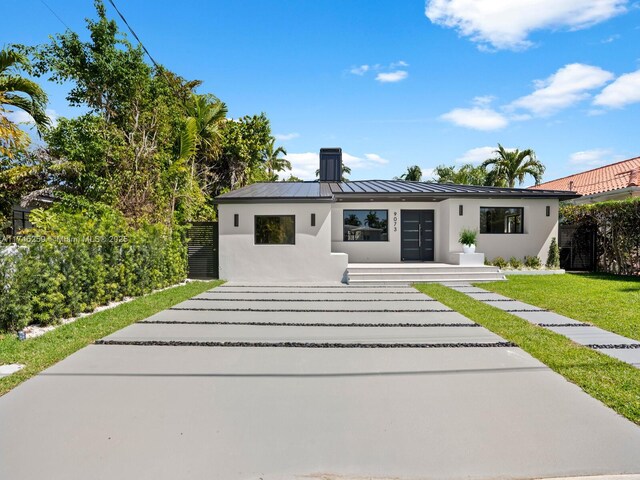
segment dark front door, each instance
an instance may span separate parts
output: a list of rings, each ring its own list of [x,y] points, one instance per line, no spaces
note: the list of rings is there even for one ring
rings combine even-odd
[[[401,261],[434,261],[434,210],[401,210]]]

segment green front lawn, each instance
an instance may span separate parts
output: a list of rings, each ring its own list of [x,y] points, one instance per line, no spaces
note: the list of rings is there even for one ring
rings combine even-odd
[[[26,366],[20,371],[0,379],[0,395],[4,394],[19,384],[91,343],[133,323],[141,320],[221,284],[222,281],[190,282],[190,283],[141,297],[112,309],[102,311],[62,326],[37,338],[21,341],[13,334],[0,335],[0,364],[20,363]]]
[[[544,275],[538,276],[516,275],[508,276],[508,281],[478,284],[482,288],[543,308],[548,309],[579,321],[588,322],[607,330],[640,341],[640,278],[597,274],[565,274],[563,275]]]
[[[504,339],[514,343],[595,398],[599,400],[630,420],[640,425],[640,370],[628,364],[573,342],[567,338],[494,307],[475,300],[464,294],[438,284],[420,284],[415,287],[424,293],[457,311],[468,318],[499,335]]]

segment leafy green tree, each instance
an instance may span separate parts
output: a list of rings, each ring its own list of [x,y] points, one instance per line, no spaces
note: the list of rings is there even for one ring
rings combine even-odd
[[[141,47],[133,47],[118,29],[115,21],[108,19],[103,3],[98,0],[96,4],[97,20],[86,20],[91,40],[84,42],[77,33],[70,31],[54,36],[49,43],[33,49],[26,49],[34,55],[34,71],[36,75],[48,76],[50,80],[71,85],[67,99],[71,105],[85,107],[89,112],[75,119],[63,119],[46,137],[50,154],[57,160],[53,183],[58,189],[116,206],[128,217],[137,221],[146,217],[171,222],[177,197],[186,198],[175,194],[176,176],[180,177],[179,186],[183,190],[195,182],[183,180],[189,172],[176,165],[179,154],[177,144],[188,114],[185,106],[199,82],[188,82],[161,67],[153,68],[146,63]]]
[[[459,167],[442,165],[438,166],[434,169],[434,178],[436,183],[450,183],[464,185],[488,185],[490,181],[487,175],[485,168],[481,166],[474,166],[471,164],[466,164]]]
[[[267,116],[263,113],[259,115],[247,116],[233,120],[226,120],[222,125],[222,131],[221,152],[212,168],[216,181],[216,187],[212,194],[216,195],[224,191],[241,187],[257,181],[265,181],[269,180],[263,161],[264,153],[272,139],[270,124]]]
[[[422,180],[422,171],[418,165],[414,165],[407,168],[407,172],[400,176],[400,179],[408,181],[416,181],[418,182]]]
[[[291,174],[283,181],[288,182],[300,182],[304,181],[302,179]]]
[[[531,149],[507,151],[501,144],[498,144],[498,149],[494,152],[497,156],[483,162],[482,166],[486,168],[492,166],[490,173],[495,181],[503,180],[509,188],[514,188],[517,181],[520,186],[524,181],[526,176],[529,175],[533,177],[536,185],[540,184],[546,167],[536,157],[535,152]]]
[[[264,151],[264,163],[267,175],[270,181],[276,181],[278,177],[277,172],[288,170],[292,169],[291,163],[285,158],[281,158],[280,155],[286,155],[287,153],[284,147],[281,146],[275,147],[275,138],[272,138],[270,142],[267,145]]]

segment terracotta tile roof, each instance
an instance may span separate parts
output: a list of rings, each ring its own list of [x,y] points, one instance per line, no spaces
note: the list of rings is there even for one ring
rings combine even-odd
[[[634,186],[640,186],[640,156],[630,159],[550,181],[529,188],[534,189],[571,190],[583,195],[589,195],[621,189]]]

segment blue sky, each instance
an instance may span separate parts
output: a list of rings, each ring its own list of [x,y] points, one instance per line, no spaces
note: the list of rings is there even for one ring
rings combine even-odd
[[[322,147],[342,146],[347,164],[353,168],[352,179],[387,178],[402,174],[409,165],[418,164],[426,172],[437,165],[485,160],[499,141],[504,147],[533,148],[547,167],[547,180],[604,164],[640,155],[640,5],[632,0],[413,0],[233,1],[202,1],[183,4],[173,1],[116,0],[118,6],[157,61],[186,78],[204,80],[201,91],[213,93],[227,103],[232,117],[265,111],[280,142],[287,148],[296,175],[311,179],[317,164],[317,151]],[[35,44],[46,41],[49,34],[63,31],[65,27],[40,0],[4,0],[2,25],[0,45],[15,43]],[[94,16],[91,0],[44,0],[72,30],[84,32],[84,17]],[[51,110],[62,117],[77,114],[65,104],[65,88],[47,82]],[[109,15],[117,16],[107,3]]]

